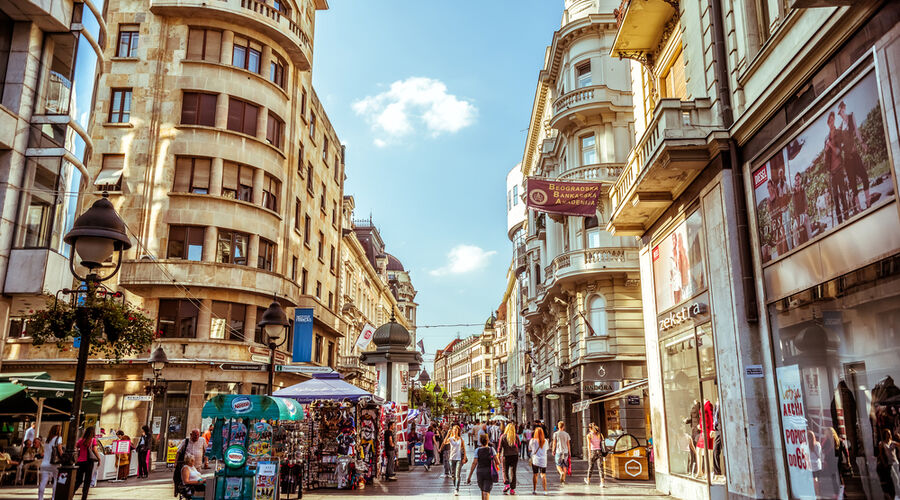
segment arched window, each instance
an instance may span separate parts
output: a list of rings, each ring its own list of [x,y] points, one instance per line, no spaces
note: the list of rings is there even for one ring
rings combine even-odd
[[[607,321],[606,304],[605,298],[600,295],[594,295],[589,299],[588,306],[590,323],[593,330],[594,335],[599,336],[604,336],[608,335]]]

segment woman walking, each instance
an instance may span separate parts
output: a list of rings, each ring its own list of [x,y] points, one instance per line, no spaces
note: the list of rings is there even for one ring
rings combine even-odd
[[[58,470],[58,464],[63,453],[63,449],[60,434],[61,426],[57,424],[52,426],[48,436],[43,446],[43,458],[40,467],[41,474],[38,489],[38,500],[43,500],[45,488],[49,482],[51,485],[51,499],[54,495]]]
[[[546,470],[547,464],[547,455],[549,448],[549,444],[545,437],[542,427],[536,426],[533,436],[529,444],[529,451],[531,455],[531,460],[533,476],[533,495],[537,492],[538,475],[540,475],[542,482],[544,495],[548,495],[547,488]]]
[[[494,449],[489,446],[489,438],[487,434],[482,434],[479,439],[480,446],[476,449],[476,455],[467,478],[467,484],[471,484],[471,476],[475,471],[478,485],[481,491],[481,496],[482,500],[489,500],[491,491],[494,481],[494,477],[495,471],[500,469],[500,465],[498,456]]]
[[[520,442],[516,433],[515,425],[511,423],[507,424],[504,434],[500,440],[499,447],[501,452],[504,475],[504,493],[508,491],[512,496],[516,494],[515,490],[517,482],[516,471],[519,456]]]
[[[460,435],[460,427],[455,425],[451,428],[449,437],[445,441],[444,446],[448,447],[449,451],[449,458],[455,492],[458,497],[461,478],[462,467],[467,461],[464,442]]]
[[[585,482],[586,484],[590,484],[590,479],[595,466],[600,478],[600,487],[605,487],[603,466],[606,453],[606,448],[603,435],[600,432],[599,427],[592,422],[589,427],[589,433],[585,436],[589,446],[589,465]]]
[[[87,499],[92,480],[93,470],[95,462],[99,462],[100,451],[98,449],[98,444],[95,438],[95,431],[94,427],[88,427],[85,431],[81,439],[76,442],[77,458],[76,462],[77,470],[75,485],[74,490],[76,491],[83,482],[82,500]]]
[[[425,455],[424,470],[429,471],[435,460],[435,448],[436,442],[435,425],[431,424],[427,429],[423,437],[423,447]]]
[[[152,445],[152,435],[149,426],[143,425],[141,429],[142,433],[136,446],[138,461],[138,478],[147,478],[149,475],[149,467],[150,453]]]
[[[443,472],[441,477],[451,477],[451,467],[449,455],[449,447],[447,441],[450,436],[450,429],[446,421],[442,426],[442,428],[436,437],[439,445],[438,449],[443,467]]]

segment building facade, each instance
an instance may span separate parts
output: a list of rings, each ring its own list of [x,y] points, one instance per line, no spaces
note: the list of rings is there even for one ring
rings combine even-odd
[[[646,378],[637,240],[614,234],[605,230],[609,212],[609,189],[625,165],[634,126],[629,62],[610,57],[608,50],[616,35],[614,11],[619,2],[586,0],[566,1],[561,27],[554,33],[539,76],[521,167],[526,186],[530,178],[570,181],[591,181],[603,183],[601,204],[593,217],[563,216],[529,210],[523,231],[524,259],[521,246],[516,244],[516,271],[520,272],[521,314],[528,343],[534,417],[550,422],[565,420],[572,433],[574,454],[580,457],[588,423],[597,423],[606,436],[630,433],[643,442],[648,436],[645,397],[637,384]],[[624,387],[637,387],[636,398],[602,400],[605,395],[616,394]],[[592,400],[586,411],[573,412],[574,402]],[[517,232],[513,229],[511,239],[517,242]]]
[[[494,344],[495,338],[492,322],[493,317],[486,322],[485,330],[480,334],[473,335],[459,340],[450,346],[452,350],[443,353],[447,360],[449,387],[448,391],[451,397],[455,397],[459,395],[464,387],[487,391],[493,393],[494,383]]]
[[[617,12],[618,29],[610,54],[633,60],[635,145],[612,192],[611,233],[640,236],[640,255],[657,489],[684,498],[886,498],[898,488],[877,448],[886,433],[898,433],[895,377],[900,355],[896,338],[898,231],[900,223],[896,198],[898,160],[897,77],[892,68],[900,56],[900,6],[891,2],[665,1],[623,2]]]

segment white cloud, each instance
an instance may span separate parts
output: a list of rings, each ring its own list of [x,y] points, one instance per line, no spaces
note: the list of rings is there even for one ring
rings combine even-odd
[[[483,269],[487,266],[489,258],[497,253],[494,251],[486,251],[477,246],[472,245],[460,244],[451,249],[447,255],[447,263],[442,267],[430,271],[431,276],[443,276],[453,274],[463,274]]]
[[[373,131],[380,135],[372,141],[378,147],[386,147],[390,140],[407,136],[423,126],[433,138],[443,133],[454,133],[474,123],[477,113],[477,108],[469,102],[447,92],[447,86],[439,80],[422,77],[412,77],[393,82],[388,90],[373,96],[368,96],[352,104],[353,110],[368,121]]]

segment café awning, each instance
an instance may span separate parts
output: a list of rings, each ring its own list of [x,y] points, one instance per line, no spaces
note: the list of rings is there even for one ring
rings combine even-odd
[[[0,374],[0,383],[10,383],[18,385],[25,389],[28,397],[35,398],[71,398],[74,391],[74,382],[52,380],[47,372],[27,372],[25,373],[14,373]],[[83,393],[87,395],[91,392],[86,388]]]
[[[22,386],[16,384],[10,383],[0,383],[0,403],[7,399],[25,390]]]

